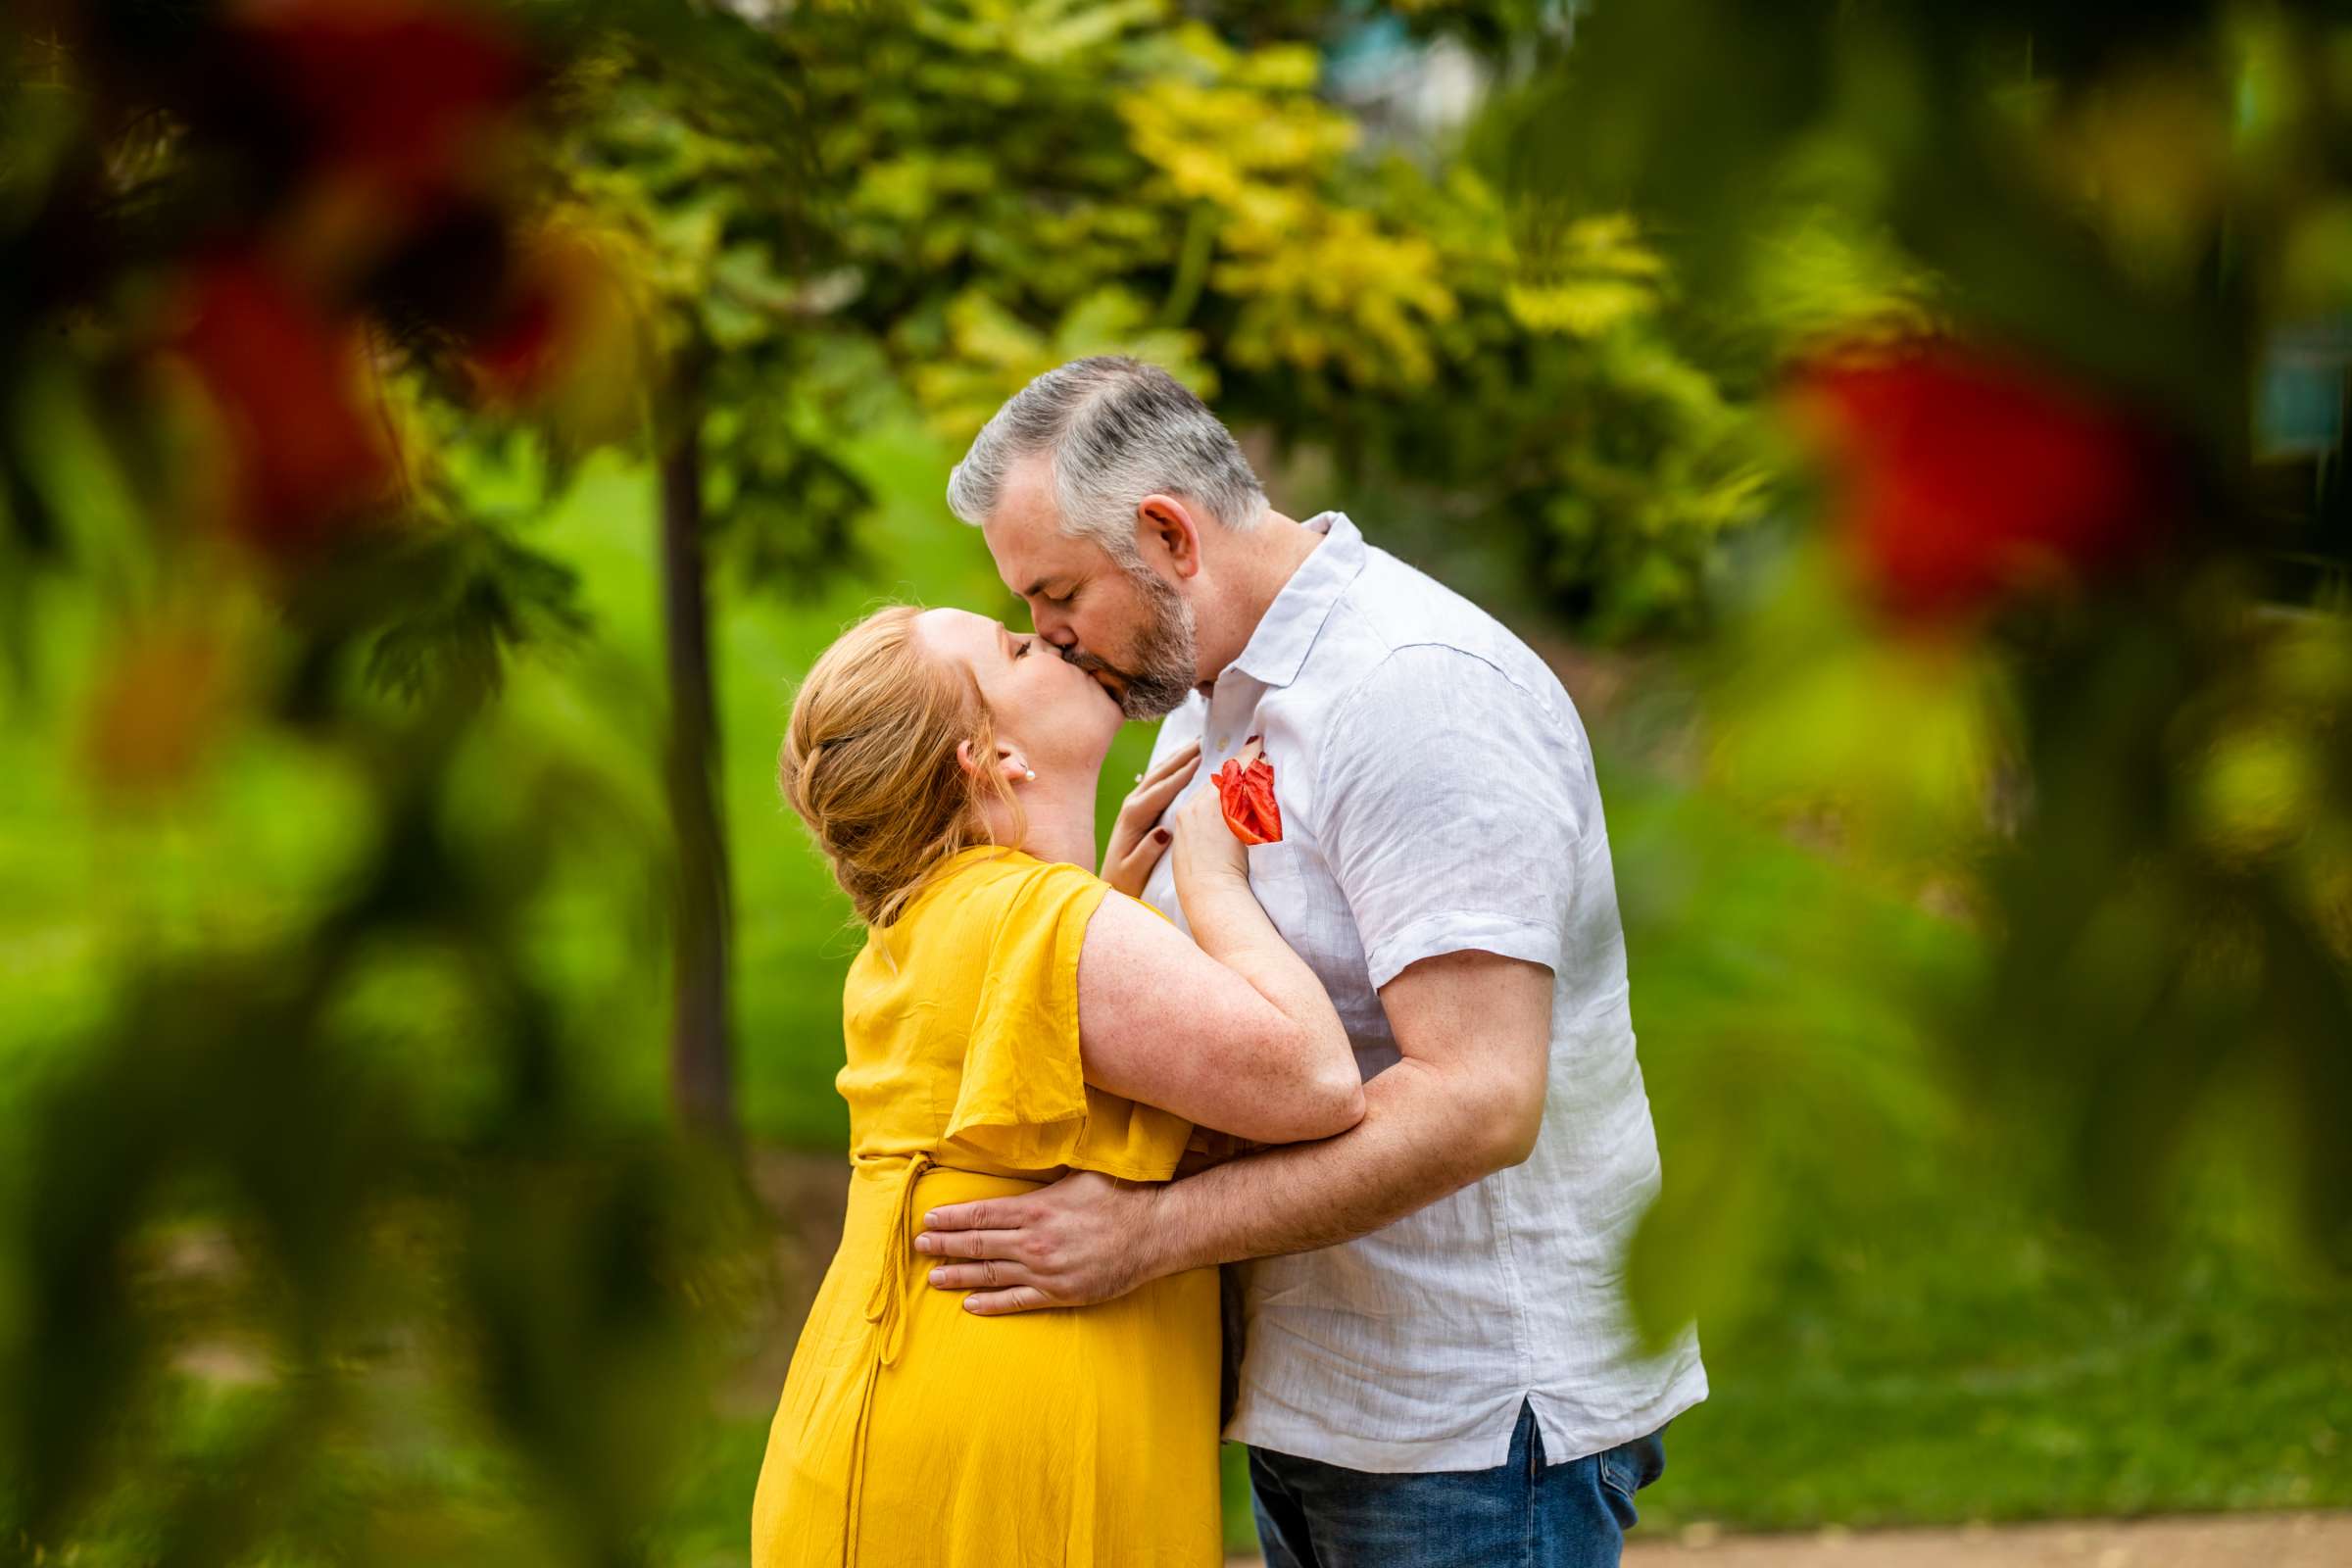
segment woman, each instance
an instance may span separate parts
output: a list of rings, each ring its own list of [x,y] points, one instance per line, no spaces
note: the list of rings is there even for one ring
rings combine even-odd
[[[1123,714],[1103,686],[1046,644],[967,612],[893,607],[853,627],[820,658],[796,698],[780,763],[781,782],[869,930],[844,990],[846,1063],[836,1083],[850,1106],[853,1173],[844,1236],[801,1338],[773,1423],[754,1505],[754,1568],[823,1563],[942,1568],[1219,1562],[1216,1271],[1191,1270],[1097,1306],[980,1319],[929,1285],[911,1245],[926,1207],[1022,1192],[1080,1167],[1144,1182],[1171,1178],[1197,1126],[1265,1143],[1332,1137],[1362,1116],[1361,1081],[1341,1023],[1316,979],[1274,931],[1249,887],[1244,848],[1223,823],[1212,789],[1153,827],[1200,762],[1197,751],[1170,760],[1130,796],[1099,878],[1092,865],[1098,774]],[[1178,892],[1198,944],[1133,896],[1161,853],[1173,854]]]

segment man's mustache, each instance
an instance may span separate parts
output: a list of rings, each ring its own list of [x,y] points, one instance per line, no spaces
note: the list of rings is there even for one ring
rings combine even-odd
[[[1124,685],[1132,684],[1132,678],[1114,665],[1093,655],[1073,647],[1057,650],[1065,662],[1073,664],[1090,674],[1108,674]]]

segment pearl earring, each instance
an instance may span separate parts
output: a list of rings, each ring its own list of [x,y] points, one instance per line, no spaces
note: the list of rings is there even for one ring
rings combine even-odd
[[[1025,777],[1027,780],[1034,781],[1037,775],[1034,769],[1030,769],[1025,771]]]

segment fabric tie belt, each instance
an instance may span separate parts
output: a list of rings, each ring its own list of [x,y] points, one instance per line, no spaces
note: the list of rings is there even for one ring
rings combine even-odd
[[[921,1177],[927,1170],[953,1168],[938,1165],[926,1152],[906,1156],[896,1177],[884,1262],[863,1313],[870,1329],[870,1354],[858,1404],[845,1507],[842,1560],[845,1568],[858,1564],[868,1440],[874,1396],[882,1369],[895,1364],[904,1345],[906,1322],[905,1305],[914,1193]]]

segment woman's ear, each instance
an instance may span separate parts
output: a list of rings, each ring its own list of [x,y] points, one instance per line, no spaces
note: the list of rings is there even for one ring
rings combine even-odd
[[[1006,783],[1016,783],[1034,779],[1036,775],[1009,746],[1001,744],[998,748],[997,771]],[[967,739],[958,742],[956,754],[956,760],[967,775],[977,779],[982,765],[974,754],[971,742]]]

